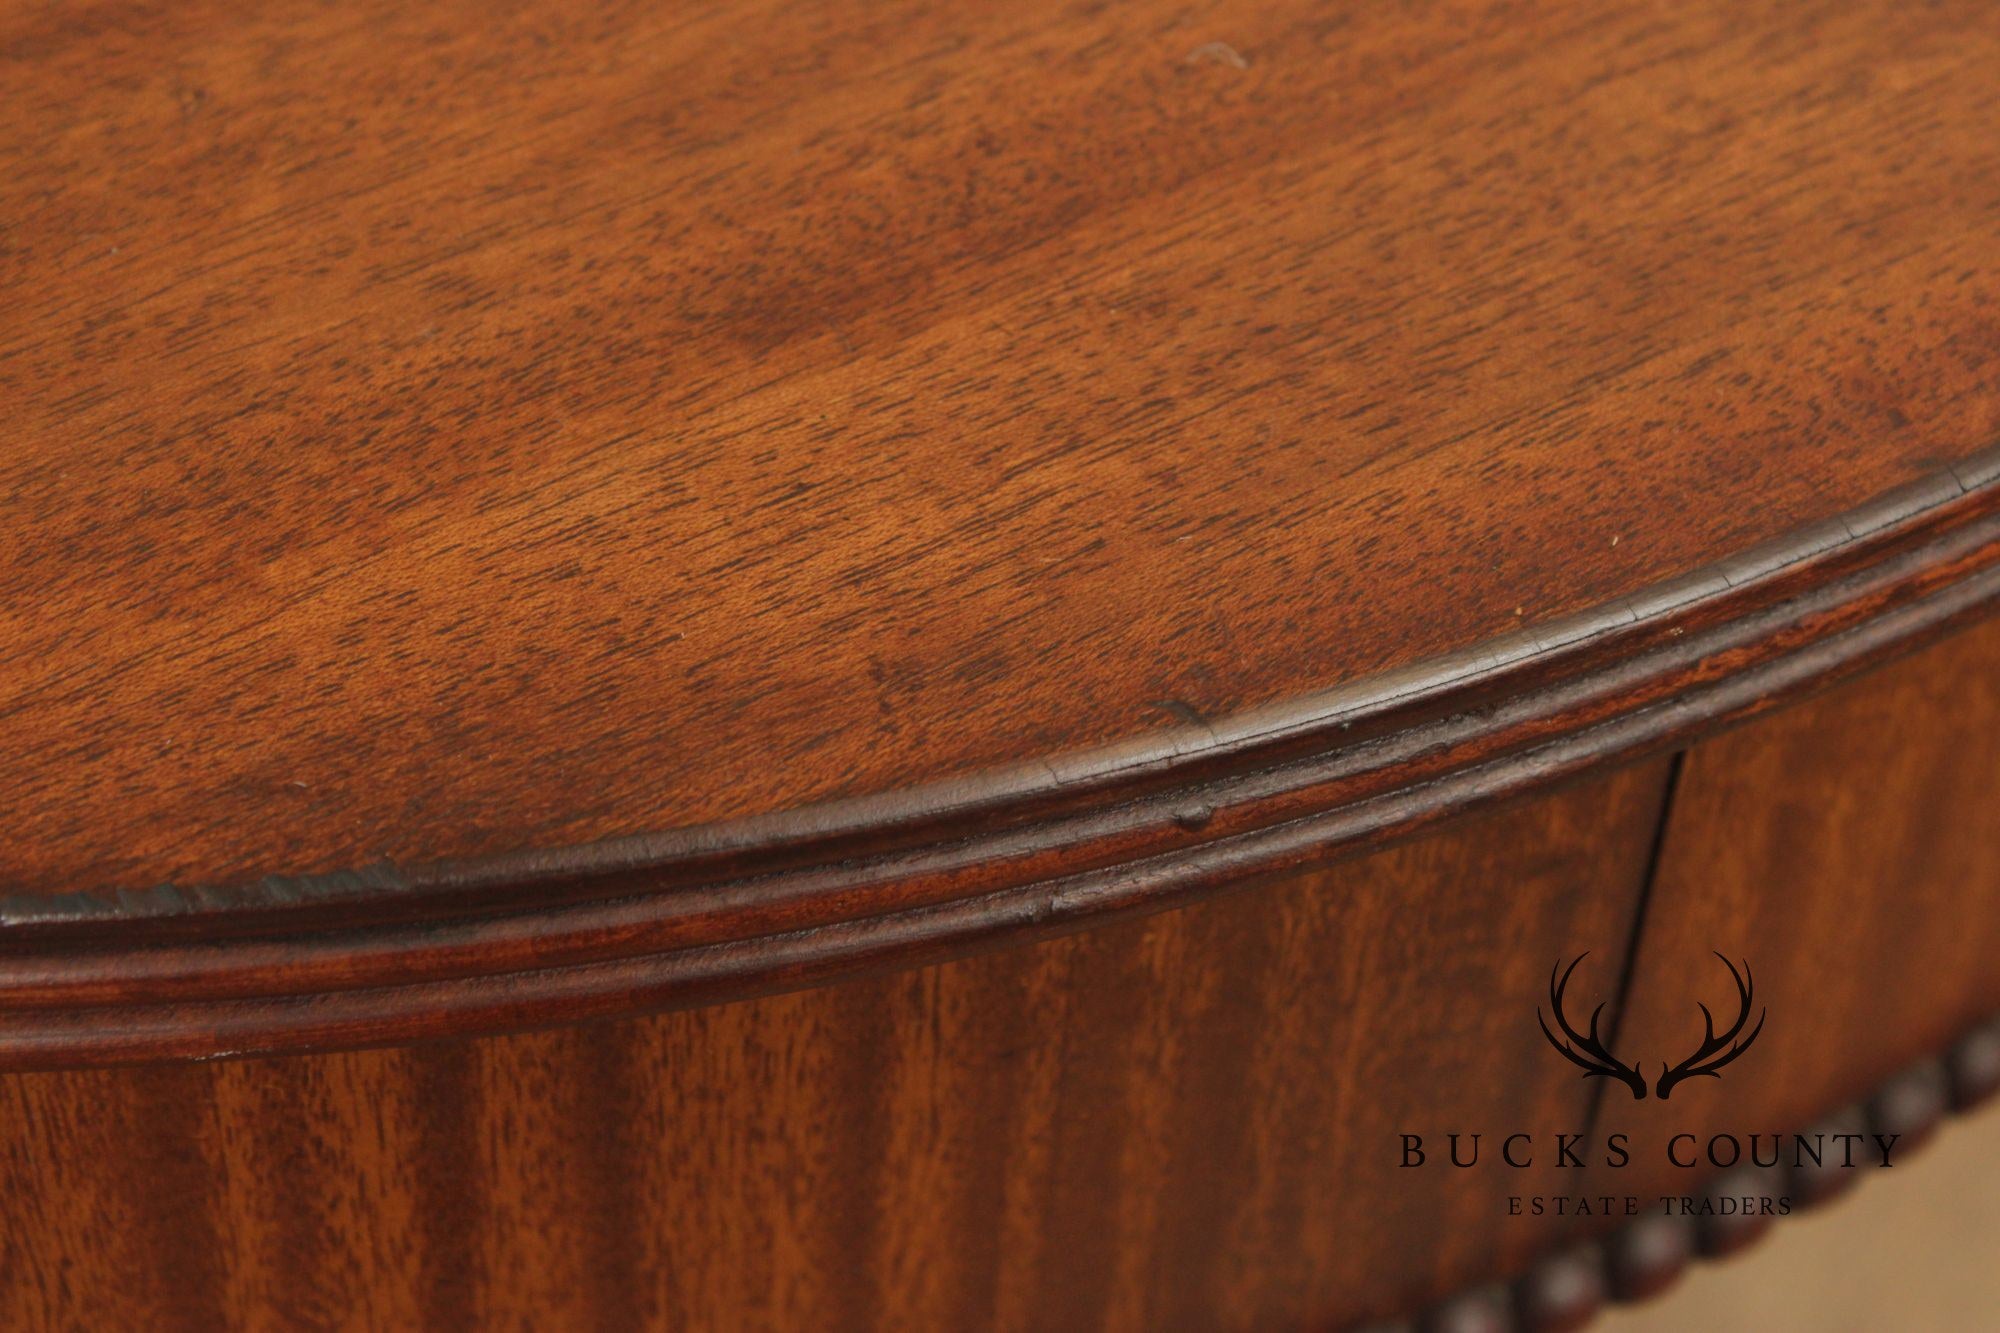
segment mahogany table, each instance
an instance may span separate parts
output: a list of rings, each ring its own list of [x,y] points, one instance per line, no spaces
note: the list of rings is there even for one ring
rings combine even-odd
[[[0,26],[0,1323],[9,1328],[1331,1329],[1399,1319],[1438,1329],[1570,1327],[1852,1184],[2000,1080],[2000,622],[2000,406],[2000,12],[1990,3],[1014,3],[96,3],[12,2]]]

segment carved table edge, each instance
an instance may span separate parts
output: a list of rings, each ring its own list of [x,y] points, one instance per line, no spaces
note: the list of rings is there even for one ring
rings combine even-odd
[[[2000,598],[2000,446],[1849,513],[1635,596],[1423,665],[1137,746],[962,784],[796,812],[786,817],[481,861],[264,880],[225,888],[0,897],[0,1070],[351,1047],[557,1024],[797,988],[864,969],[925,962],[1169,906],[1270,873],[1383,844],[1458,814],[1677,744],[1898,654],[1985,614]]]
[[[1512,1279],[1483,1284],[1438,1303],[1412,1317],[1363,1323],[1351,1333],[1564,1333],[1584,1327],[1611,1304],[1647,1301],[1673,1287],[1697,1259],[1721,1259],[1743,1252],[1770,1232],[1780,1213],[1667,1209],[1657,1206],[1607,1235],[1558,1248]],[[1951,1114],[1973,1110],[2000,1095],[2000,1015],[1964,1033],[1941,1057],[1921,1059],[1885,1082],[1867,1097],[1819,1119],[1803,1133],[1897,1135],[1896,1148],[1906,1151],[1925,1145]],[[1802,1213],[1849,1192],[1874,1165],[1840,1167],[1829,1160],[1790,1168],[1776,1152],[1776,1167],[1738,1166],[1709,1176],[1694,1199],[1711,1203],[1725,1199],[1788,1200]]]

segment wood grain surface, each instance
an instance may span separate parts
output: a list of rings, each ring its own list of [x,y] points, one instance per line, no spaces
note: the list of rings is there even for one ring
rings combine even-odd
[[[0,6],[0,741],[8,761],[0,887],[23,898],[228,886],[334,871],[393,886],[397,867],[693,828],[1042,764],[1118,742],[1197,746],[1204,727],[1623,598],[1962,462],[2000,439],[2000,21],[1990,3],[1384,4],[873,6],[280,3],[192,3]]]
[[[1567,1224],[1508,1216],[1504,1198],[1551,1173],[1400,1169],[1399,1134],[1483,1133],[1490,1167],[1495,1136],[1525,1124],[1581,1128],[1591,1089],[1553,1066],[1532,1018],[1551,955],[1629,936],[1661,807],[1665,763],[1655,761],[1365,859],[1186,910],[942,966],[655,1018],[389,1051],[0,1078],[0,1323],[11,1329],[812,1329],[1158,1330],[1327,1327],[1418,1305],[1526,1259],[1561,1236]],[[1611,959],[1593,986],[1616,984]]]
[[[1679,1060],[1700,1046],[1704,1001],[1725,1027],[1737,1012],[1734,984],[1711,950],[1751,964],[1757,1010],[1769,1015],[1754,1045],[1716,1078],[1687,1080],[1665,1101],[1606,1096],[1604,1125],[1653,1143],[1672,1133],[1783,1134],[1799,1129],[1868,1092],[2000,1008],[2000,639],[2000,625],[1986,625],[1808,704],[1690,750],[1679,780],[1634,964],[1630,1011],[1619,1032],[1626,1058]],[[1656,1155],[1619,1174],[1629,1188],[1674,1190],[1708,1173],[1671,1171]]]
[[[1368,857],[1167,914],[984,956],[736,1004],[546,1033],[348,1054],[0,1077],[0,1325],[25,1329],[640,1328],[1332,1329],[1459,1295],[1474,1312],[1513,1275],[1542,1276],[1599,1222],[1509,1214],[1508,1195],[1577,1192],[1577,1172],[1491,1170],[1498,1135],[1598,1127],[1656,1147],[1662,1130],[1790,1133],[1866,1091],[2000,1002],[1991,964],[2000,843],[1991,800],[2000,732],[2000,625],[1987,625],[1686,754],[1604,776]],[[1578,1010],[1606,1000],[1619,1052],[1679,1050],[1698,1034],[1692,1001],[1726,999],[1721,973],[1687,963],[1712,946],[1751,958],[1771,1021],[1758,1046],[1719,1081],[1686,1083],[1666,1104],[1577,1079],[1535,1030],[1550,959],[1597,951],[1578,983]],[[1483,1133],[1486,1170],[1405,1170],[1397,1165],[1402,1133]],[[1591,1192],[1699,1189],[1707,1172],[1666,1172],[1643,1150],[1624,1171],[1584,1177]],[[1993,1083],[1999,1028],[1989,1028],[1982,1087]]]

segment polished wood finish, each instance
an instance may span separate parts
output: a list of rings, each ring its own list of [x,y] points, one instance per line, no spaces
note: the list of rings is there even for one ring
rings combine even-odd
[[[82,895],[10,904],[10,950],[0,957],[0,1069],[315,1048],[545,1024],[741,996],[1155,911],[1341,850],[1355,850],[1758,711],[1979,615],[2000,595],[2000,449],[1982,467],[1900,492],[1763,549],[1554,628],[1315,701],[1301,715],[1246,717],[1205,727],[1211,746],[1009,805],[1013,792],[906,827],[836,829],[793,843],[598,846],[571,858],[439,868],[430,888],[447,894],[432,916],[405,877],[260,882],[250,897],[283,901],[285,918],[224,894]],[[508,883],[547,899],[494,916],[471,903]],[[369,895],[398,909],[388,922],[371,919]]]
[[[1559,1234],[1554,1220],[1508,1217],[1505,1194],[1554,1183],[1556,1173],[1400,1169],[1398,1134],[1482,1133],[1489,1166],[1500,1134],[1526,1123],[1581,1127],[1592,1089],[1570,1076],[1520,1078],[1550,1058],[1532,1019],[1550,957],[1580,938],[1624,939],[1633,927],[1666,769],[1654,762],[1363,860],[1163,916],[941,966],[734,1005],[538,1035],[303,1058],[0,1078],[0,1322],[11,1328],[221,1327],[1255,1329],[1329,1325],[1414,1307],[1530,1257]]]
[[[1687,4],[1675,8],[1265,4],[1207,15],[1169,4],[718,8],[688,13],[625,4],[318,8],[291,0],[249,14],[215,3],[8,8],[0,17],[0,200],[6,304],[0,719],[10,774],[2,885],[21,897],[100,906],[285,904],[304,891],[387,899],[430,866],[495,858],[551,895],[594,841],[682,832],[675,849],[819,825],[826,801],[876,798],[906,817],[1009,782],[1048,798],[1069,779],[1202,748],[1210,728],[1626,598],[1914,482],[1940,486],[1996,436],[1993,239],[2000,208],[2000,34],[1987,4]],[[589,865],[652,856],[644,841]]]
[[[0,201],[13,331],[0,339],[14,448],[0,451],[0,739],[11,764],[0,878],[0,1069],[345,1047],[529,1027],[749,996],[1101,924],[1419,833],[1448,817],[1675,746],[1964,624],[2000,603],[2000,420],[1988,286],[2000,149],[1976,129],[2000,95],[2000,33],[1981,6],[1682,6],[1673,13],[1260,5],[1227,26],[1154,4],[964,16],[912,5],[845,16],[562,7],[308,10],[288,0],[249,19],[207,4],[0,16],[0,50],[28,53],[34,75],[0,84]]]
[[[1506,1135],[1887,1129],[1911,1140],[2000,1085],[2000,970],[2000,247],[2000,26],[1989,3],[1432,4],[1076,7],[507,5],[0,4],[0,748],[8,762],[0,883],[0,1323],[8,1327],[1276,1328],[1391,1320],[1431,1329],[1563,1327],[1754,1239],[1757,1222],[1518,1213],[1517,1196],[1707,1194],[1741,1184],[1639,1152],[1627,1170],[1494,1167]],[[1771,1026],[1727,1073],[1639,1101],[1562,1063],[1534,1021],[1553,963],[1589,950],[1578,999],[1627,1058],[1678,1057],[1726,956],[1751,960]],[[1819,1203],[1856,1176],[1801,1167],[1755,1183]],[[1446,1161],[1450,1135],[1484,1137],[1484,1170]],[[1401,1165],[1402,1134],[1422,1134],[1433,1169]]]
[[[1927,1132],[1945,1092],[1967,1105],[1994,1086],[1993,1028],[1950,1029],[1995,995],[1977,944],[2000,852],[1988,814],[2000,623],[1995,622],[1669,759],[1613,773],[1366,857],[1147,918],[922,969],[742,1003],[540,1034],[288,1059],[21,1075],[0,1079],[0,1321],[11,1327],[754,1327],[1277,1328],[1407,1320],[1422,1328],[1573,1328],[1601,1298],[1634,1299],[1673,1282],[1694,1251],[1727,1254],[1754,1242],[1763,1219],[1513,1216],[1511,1195],[1780,1192],[1797,1210],[1853,1187],[1861,1173],[1785,1171],[1773,1183],[1657,1169],[1660,1130]],[[1669,965],[1695,936],[1750,955],[1773,1024],[1737,1066],[1645,1104],[1560,1062],[1534,1025],[1552,960],[1602,948],[1577,1001],[1608,1004],[1615,1050],[1680,1052],[1722,973]],[[1504,1134],[1582,1131],[1638,1135],[1631,1165],[1619,1173],[1489,1169]],[[1434,1155],[1448,1133],[1483,1134],[1487,1170],[1405,1170],[1400,1135],[1418,1132]],[[1908,1032],[1950,1045],[1942,1068],[1912,1058]],[[1886,790],[1922,792],[1922,804],[1875,815]],[[1871,1008],[1865,967],[1902,996]],[[1753,793],[1783,797],[1753,819]],[[1811,972],[1830,947],[1842,969]]]

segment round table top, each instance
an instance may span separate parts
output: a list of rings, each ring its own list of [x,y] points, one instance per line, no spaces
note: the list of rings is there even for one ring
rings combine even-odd
[[[1991,4],[1449,6],[768,4],[233,4],[14,6],[0,22],[0,257],[6,449],[0,452],[0,738],[9,761],[0,880],[12,912],[169,914],[330,894],[391,895],[430,876],[468,889],[829,830],[843,837],[1004,796],[1014,819],[1125,769],[1154,774],[1408,681],[1557,648],[1576,624],[1644,620],[1648,593],[1759,546],[1810,556],[1842,515],[1899,488],[1897,517],[1960,505],[1984,483],[2000,428],[2000,31]]]

